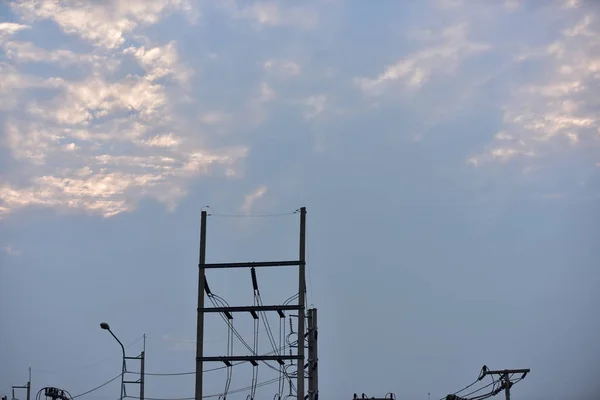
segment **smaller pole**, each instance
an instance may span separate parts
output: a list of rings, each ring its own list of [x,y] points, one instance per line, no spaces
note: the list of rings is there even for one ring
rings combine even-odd
[[[145,351],[142,351],[141,354],[140,378],[140,400],[144,400],[144,393],[145,373]],[[145,334],[144,336],[144,342],[145,340]]]
[[[510,400],[510,385],[509,372],[505,370],[504,375],[505,392],[505,396],[506,400]]]
[[[314,374],[314,340],[313,331],[314,327],[313,322],[313,309],[308,309],[307,312],[308,343],[308,400],[315,400]]]
[[[29,367],[29,377],[27,385],[27,400],[30,400],[31,386],[31,367]]]
[[[312,311],[313,327],[313,368],[312,375],[313,373],[314,391],[314,400],[318,400],[319,389],[318,386],[318,330],[317,313],[317,309],[313,307]]]

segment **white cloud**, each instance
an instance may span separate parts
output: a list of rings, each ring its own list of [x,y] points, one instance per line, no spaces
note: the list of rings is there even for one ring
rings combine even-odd
[[[270,1],[265,1],[253,2],[240,7],[235,0],[224,0],[219,3],[233,18],[246,19],[254,21],[260,26],[288,26],[305,29],[310,29],[315,28],[318,22],[318,14],[316,10],[306,6],[290,5],[290,3],[281,3]],[[280,5],[285,4],[285,6]]]
[[[264,196],[267,192],[267,188],[264,184],[249,194],[245,196],[244,204],[240,207],[240,211],[246,214],[250,213],[254,207],[255,203]]]
[[[593,18],[589,15],[584,17],[571,28],[564,30],[560,39],[544,47],[530,51],[518,59],[524,62],[539,62],[540,68],[537,81],[522,85],[510,96],[504,111],[504,126],[502,134],[498,134],[483,153],[470,158],[471,163],[477,165],[491,161],[502,161],[534,155],[549,155],[556,151],[564,152],[571,148],[597,147],[600,136],[600,119],[597,110],[600,105],[600,94],[596,89],[600,83],[600,38],[600,31],[594,24]]]
[[[38,19],[53,19],[66,33],[78,35],[98,46],[111,49],[121,46],[125,41],[125,36],[139,26],[155,24],[168,10],[190,10],[190,4],[184,0],[109,0],[105,2],[99,2],[72,0],[57,1],[53,0],[16,0],[10,3],[14,11],[31,21]]]
[[[305,99],[304,103],[307,110],[305,113],[305,118],[312,119],[324,112],[327,100],[327,96],[323,94],[311,96]]]
[[[300,65],[290,60],[276,59],[272,59],[264,62],[263,68],[268,72],[276,76],[281,77],[291,77],[299,75],[301,71]]]
[[[93,76],[83,81],[75,82],[60,81],[60,86],[63,91],[57,98],[44,102],[31,102],[29,110],[32,114],[44,119],[65,124],[86,124],[103,117],[113,112],[122,111],[133,111],[141,118],[147,120],[157,116],[167,105],[167,97],[163,87],[147,79],[130,76],[116,83],[109,83],[99,76]]]
[[[17,63],[33,63],[37,62],[52,63],[63,66],[67,66],[77,64],[89,64],[96,70],[104,69],[110,71],[114,71],[119,65],[119,61],[111,57],[105,55],[91,54],[80,54],[69,50],[63,49],[46,50],[38,47],[30,42],[8,41],[0,45],[8,59]]]
[[[16,23],[6,22],[1,22],[0,25],[0,43],[1,43],[9,37],[22,30],[31,28],[30,27],[30,26]]]
[[[386,67],[383,72],[374,78],[356,78],[355,83],[368,95],[380,95],[393,81],[402,81],[409,88],[419,88],[435,74],[453,72],[463,59],[473,54],[489,50],[491,45],[471,41],[466,38],[466,24],[458,24],[448,28],[441,33],[439,42],[428,46],[399,60],[394,64]]]
[[[269,84],[265,82],[261,82],[260,87],[259,97],[259,101],[264,102],[268,102],[273,100],[276,98],[276,94]]]
[[[21,252],[11,246],[4,246],[4,247],[0,249],[3,252],[8,255],[13,256],[17,256],[21,255]],[[2,209],[0,207],[0,219],[2,214]]]
[[[157,22],[173,9],[184,9],[189,6],[182,0],[148,1],[137,0],[97,2],[65,1],[21,1],[12,2],[13,9],[33,24],[40,19],[52,19],[66,32],[78,35],[96,45],[91,52],[80,54],[67,49],[48,50],[38,47],[35,42],[10,41],[10,36],[28,26],[4,23],[0,25],[0,43],[9,61],[0,63],[0,110],[12,110],[1,128],[2,144],[15,162],[13,169],[0,180],[0,218],[27,207],[36,206],[74,210],[107,216],[134,209],[141,198],[151,197],[173,209],[181,197],[186,195],[187,182],[202,175],[215,174],[230,178],[241,177],[241,166],[249,150],[244,146],[212,147],[209,136],[196,130],[198,117],[176,114],[175,108],[187,90],[187,82],[193,71],[182,63],[174,40],[164,44],[150,45],[137,29]],[[65,70],[50,78],[26,75],[17,68],[27,62],[49,62],[61,65],[88,63],[87,76],[74,78]],[[140,76],[116,73],[115,67],[128,57],[133,57],[145,71]],[[259,100],[267,103],[275,94],[266,83],[261,89]],[[121,48],[125,40],[131,41],[135,29],[135,44]],[[161,80],[168,77],[173,79],[168,89]]]
[[[175,42],[171,41],[166,46],[159,46],[151,48],[147,48],[143,46],[139,47],[130,47],[124,50],[124,53],[133,55],[147,72],[146,79],[153,81],[167,76],[171,76],[181,84],[187,84],[191,74],[191,69],[187,68],[180,64]]]
[[[227,121],[232,117],[227,113],[219,111],[212,111],[214,112],[210,112],[203,114],[200,118],[201,122],[208,125],[217,125]]]

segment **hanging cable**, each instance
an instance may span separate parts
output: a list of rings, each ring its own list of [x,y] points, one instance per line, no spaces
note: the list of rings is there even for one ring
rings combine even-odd
[[[259,316],[255,315],[253,320],[254,336],[253,350],[254,354],[258,354],[259,336]],[[256,391],[256,386],[258,378],[258,363],[253,363],[252,370],[252,387],[250,395],[250,400],[254,400],[255,395]],[[256,269],[252,268],[251,273],[253,289],[254,305],[257,306],[259,305],[258,299],[259,293],[255,270]]]
[[[109,384],[117,379],[121,377],[122,373],[120,373],[108,381],[92,389],[72,397],[72,399],[75,399],[83,396],[93,392]]]
[[[300,209],[296,209],[295,211],[291,212],[274,213],[256,214],[237,214],[221,213],[217,213],[211,212],[207,213],[208,216],[227,217],[253,218],[266,217],[273,217],[293,215],[299,213]],[[206,205],[205,208],[212,210],[212,207]]]

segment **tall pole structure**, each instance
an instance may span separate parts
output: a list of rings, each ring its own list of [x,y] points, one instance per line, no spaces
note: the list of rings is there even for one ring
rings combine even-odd
[[[203,395],[203,360],[204,328],[204,303],[205,298],[204,289],[206,281],[205,271],[206,243],[206,232],[207,212],[202,210],[201,215],[200,250],[199,251],[199,272],[198,289],[197,312],[197,327],[196,350],[196,365],[195,396],[195,400],[201,400]]]
[[[300,234],[298,259],[281,261],[206,263],[206,254],[207,215],[207,211],[202,211],[201,218],[200,240],[197,315],[195,400],[203,400],[203,368],[205,362],[223,362],[228,369],[238,362],[250,362],[254,368],[268,361],[276,361],[282,369],[288,362],[297,362],[296,400],[305,400],[305,375],[306,307],[306,282],[305,278],[306,264],[305,254],[306,248],[306,208],[302,207],[293,213],[300,213]],[[296,311],[298,318],[297,346],[290,346],[297,348],[296,354],[285,355],[283,342],[280,349],[274,349],[273,354],[257,354],[257,346],[252,350],[250,355],[233,355],[229,353],[225,356],[205,356],[204,351],[204,313],[220,313],[227,321],[233,321],[235,313],[250,313],[256,322],[260,318],[267,320],[265,312],[277,312],[281,321],[285,322],[287,311]],[[258,292],[255,269],[266,267],[291,267],[298,266],[298,300],[297,304],[265,305],[261,302],[248,306],[230,306],[226,304],[215,304],[212,293],[207,282],[206,271],[213,269],[251,269],[253,288],[256,296]],[[212,301],[213,307],[205,307],[205,297]],[[256,381],[252,383],[251,396],[255,395]],[[294,385],[290,378],[290,394]],[[281,395],[282,387],[279,393]]]
[[[305,307],[306,297],[305,266],[306,222],[306,208],[302,207],[300,210],[300,229],[299,252],[299,282],[298,311],[298,356],[299,360],[297,376],[297,400],[304,400],[304,361],[305,357],[304,353],[305,321]]]

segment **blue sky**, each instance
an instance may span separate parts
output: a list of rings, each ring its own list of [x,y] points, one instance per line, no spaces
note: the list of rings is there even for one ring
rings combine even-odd
[[[0,5],[0,395],[27,381],[27,368],[32,367],[34,391],[53,385],[79,395],[120,373],[120,349],[98,323],[107,320],[133,356],[141,351],[141,334],[147,334],[147,373],[194,371],[199,212],[207,204],[213,214],[287,214],[275,217],[209,217],[207,262],[294,259],[297,255],[299,206],[308,207],[308,302],[319,309],[321,398],[351,398],[353,393],[381,396],[393,391],[399,399],[437,399],[474,381],[484,363],[493,369],[532,368],[532,373],[513,388],[513,400],[590,399],[597,397],[600,362],[598,294],[600,163],[600,7],[592,0],[269,1],[133,0],[80,1],[16,0]],[[211,289],[235,305],[253,300],[249,272],[209,274]],[[146,397],[173,398],[194,396],[194,376],[147,376]],[[294,271],[258,272],[264,303],[282,303],[294,290]],[[206,348],[214,355],[226,352],[226,326],[209,318]],[[224,371],[207,373],[207,393],[221,393],[225,382]],[[93,400],[118,398],[117,380],[83,398]],[[235,368],[231,389],[250,386],[250,366]],[[251,318],[235,319],[240,333],[251,341]],[[276,384],[259,388],[257,394],[270,399],[278,390]],[[259,371],[259,383],[277,376],[264,366]],[[260,347],[269,351],[263,332]]]

